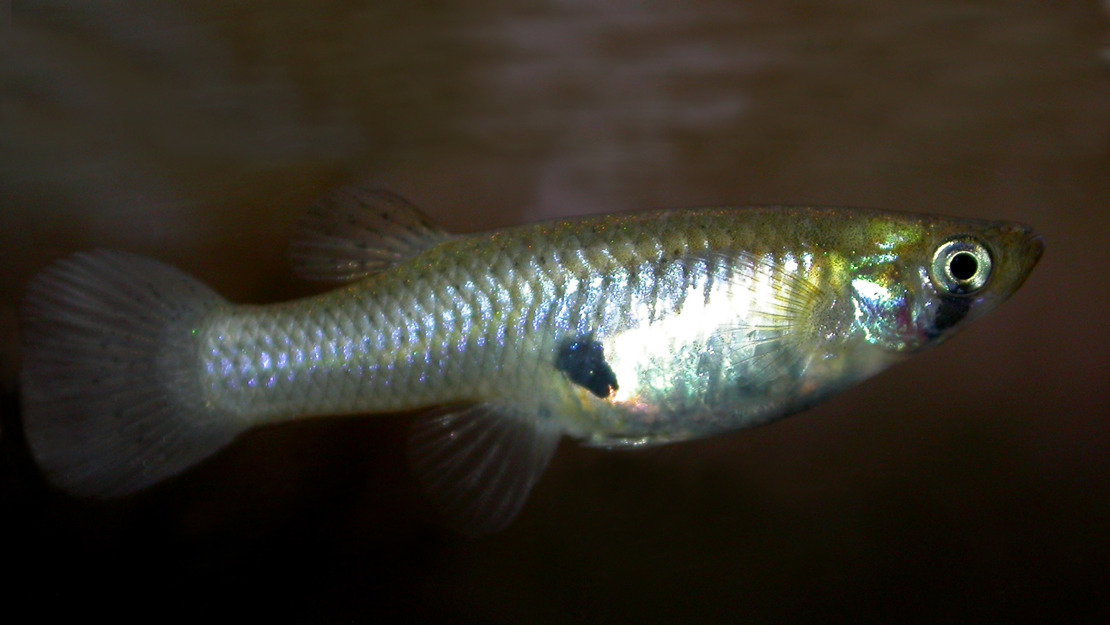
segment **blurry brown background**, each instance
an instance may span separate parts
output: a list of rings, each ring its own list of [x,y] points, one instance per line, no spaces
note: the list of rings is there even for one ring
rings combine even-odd
[[[598,0],[411,1],[19,2],[0,21],[0,378],[5,392],[0,483],[4,612],[145,619],[246,617],[301,622],[861,622],[892,623],[1103,622],[1110,616],[1110,468],[1108,298],[1110,257],[1110,67],[1106,63],[1107,8],[1097,2]],[[604,452],[564,444],[518,520],[502,534],[467,542],[439,529],[404,464],[405,416],[321,421],[255,431],[199,469],[138,497],[109,504],[74,500],[44,487],[20,438],[16,395],[18,302],[29,278],[52,260],[82,248],[107,247],[146,253],[181,266],[236,301],[272,303],[318,289],[288,276],[284,248],[297,214],[323,190],[356,179],[396,188],[453,230],[479,230],[564,215],[656,207],[764,203],[863,205],[1025,221],[1044,233],[1048,253],[1015,299],[949,343],[805,414],[754,431],[642,453]]]

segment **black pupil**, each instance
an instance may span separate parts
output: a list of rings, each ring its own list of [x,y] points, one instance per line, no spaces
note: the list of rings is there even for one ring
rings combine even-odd
[[[974,255],[966,252],[960,252],[953,256],[949,263],[949,270],[953,278],[960,281],[967,281],[974,277],[978,269],[978,263]]]

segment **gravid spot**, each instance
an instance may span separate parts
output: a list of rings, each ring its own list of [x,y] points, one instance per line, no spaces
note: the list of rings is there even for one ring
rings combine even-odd
[[[615,374],[604,358],[603,346],[590,335],[567,339],[561,342],[556,355],[556,368],[565,373],[571,381],[585,388],[598,397],[607,398],[611,393],[619,388]]]

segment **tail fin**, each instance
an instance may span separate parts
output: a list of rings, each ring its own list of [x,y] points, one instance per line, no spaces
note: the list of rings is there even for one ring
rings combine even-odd
[[[31,450],[51,482],[77,495],[118,497],[178,473],[217,451],[248,426],[244,420],[205,405],[200,385],[196,341],[197,323],[212,310],[227,303],[203,284],[176,269],[144,257],[110,250],[74,255],[45,269],[30,285],[23,307],[24,366],[22,376],[24,426]]]

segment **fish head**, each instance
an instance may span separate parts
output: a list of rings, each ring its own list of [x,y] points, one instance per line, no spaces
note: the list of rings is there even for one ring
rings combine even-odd
[[[1015,223],[943,218],[913,218],[886,215],[873,222],[870,237],[857,248],[865,251],[853,258],[849,275],[852,322],[859,336],[868,342],[894,352],[913,353],[940,343],[973,320],[985,315],[1007,299],[1023,284],[1042,254],[1044,241],[1027,226]]]

